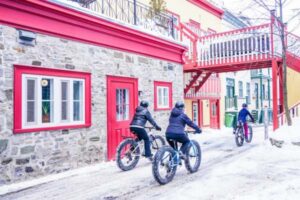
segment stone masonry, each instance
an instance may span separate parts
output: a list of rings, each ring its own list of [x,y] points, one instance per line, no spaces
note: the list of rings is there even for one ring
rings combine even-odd
[[[161,111],[153,112],[154,92],[154,81],[168,81],[173,83],[173,102],[183,99],[183,74],[182,65],[147,57],[102,47],[90,45],[50,36],[37,34],[36,44],[33,46],[26,46],[18,43],[18,30],[7,26],[0,26],[0,156],[0,185],[19,181],[54,173],[57,173],[71,169],[106,160],[107,141],[107,124],[106,101],[107,88],[106,81],[106,75],[111,75],[138,78],[139,91],[143,91],[143,95],[140,99],[147,99],[150,103],[150,111],[164,131],[168,122],[169,111]],[[30,65],[34,66],[90,72],[92,76],[92,126],[88,128],[66,130],[37,132],[18,134],[13,134],[13,115],[19,113],[13,113],[13,64]]]

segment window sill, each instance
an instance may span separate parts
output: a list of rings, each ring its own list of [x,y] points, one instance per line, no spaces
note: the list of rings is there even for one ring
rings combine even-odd
[[[79,125],[75,125],[59,126],[49,127],[33,128],[19,129],[15,129],[13,130],[15,134],[22,133],[37,132],[44,131],[61,130],[70,129],[87,128],[91,126],[91,124],[81,124]]]

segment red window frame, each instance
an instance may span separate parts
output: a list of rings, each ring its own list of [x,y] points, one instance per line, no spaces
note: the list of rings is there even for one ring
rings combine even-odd
[[[166,110],[170,110],[172,107],[172,82],[166,82],[158,81],[154,81],[154,109],[155,111]],[[157,91],[157,87],[160,87],[158,86],[167,87],[169,88],[169,107],[165,108],[159,108],[158,105],[157,98],[158,96]]]
[[[91,74],[86,72],[70,71],[69,70],[53,69],[41,67],[37,67],[22,65],[14,65],[14,125],[13,129],[14,133],[37,132],[39,131],[58,130],[89,127],[91,126]],[[85,120],[84,124],[76,125],[53,126],[37,128],[23,128],[22,125],[22,74],[49,76],[59,77],[76,78],[85,79]]]

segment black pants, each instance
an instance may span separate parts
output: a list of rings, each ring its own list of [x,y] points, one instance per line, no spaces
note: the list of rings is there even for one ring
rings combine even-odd
[[[166,134],[167,140],[168,142],[171,147],[175,148],[175,143],[171,140],[175,140],[177,142],[182,143],[182,145],[180,149],[180,151],[184,154],[185,154],[188,146],[190,142],[190,141],[187,135],[183,134],[176,134],[168,133]]]
[[[140,140],[144,140],[145,152],[145,157],[149,157],[152,156],[152,155],[150,147],[150,140],[148,135],[145,129],[143,128],[134,127],[130,127],[130,131],[137,135],[138,139]]]

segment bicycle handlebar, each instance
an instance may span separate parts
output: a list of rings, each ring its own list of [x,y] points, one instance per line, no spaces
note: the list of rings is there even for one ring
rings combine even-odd
[[[193,134],[197,134],[195,130],[185,130],[184,132],[188,134],[192,133]]]

